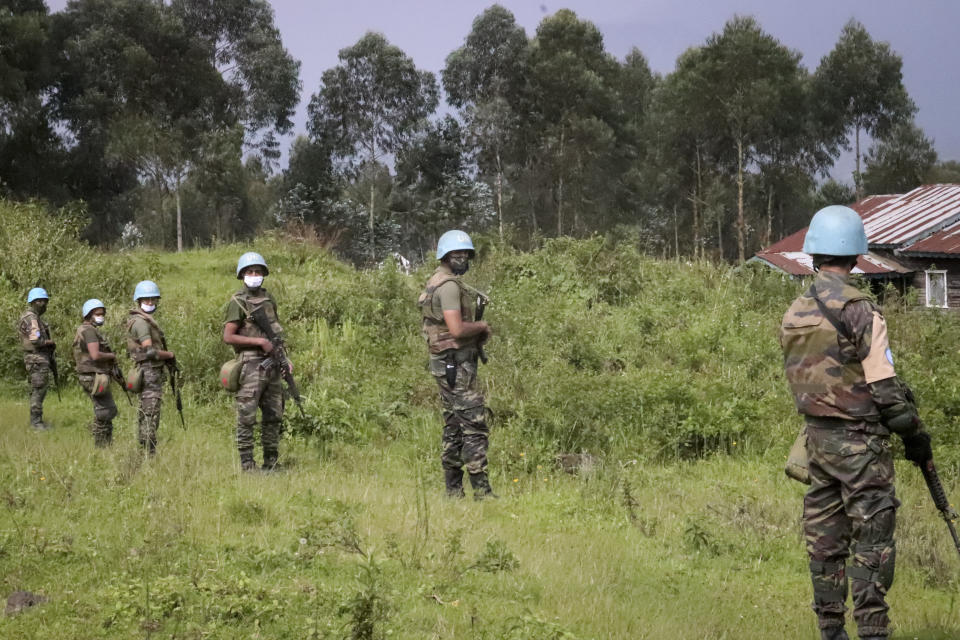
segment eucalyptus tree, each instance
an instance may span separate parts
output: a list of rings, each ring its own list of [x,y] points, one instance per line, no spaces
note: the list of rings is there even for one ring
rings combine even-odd
[[[895,125],[909,119],[917,109],[902,82],[902,61],[887,42],[875,42],[861,23],[851,19],[843,28],[835,48],[822,59],[815,73],[815,89],[822,124],[831,130],[838,143],[849,149],[851,128],[854,136],[855,167],[854,180],[858,198],[863,198],[860,135],[864,132],[874,137],[882,137]]]
[[[543,151],[549,159],[557,235],[564,234],[565,206],[571,203],[574,216],[573,229],[580,227],[580,218],[588,206],[591,211],[603,210],[609,203],[610,191],[591,191],[594,174],[611,175],[617,110],[616,83],[620,65],[604,50],[602,34],[594,24],[580,20],[574,12],[564,9],[540,22],[531,46],[529,75],[532,108],[540,118],[535,122]]]
[[[423,127],[428,116],[435,111],[438,101],[438,89],[433,73],[418,70],[410,57],[379,33],[368,32],[355,44],[339,51],[340,64],[323,72],[320,89],[312,97],[308,107],[308,129],[313,140],[325,137],[330,140],[335,154],[355,173],[365,172],[369,186],[368,203],[368,224],[370,260],[376,260],[375,224],[376,178],[384,158],[399,151],[410,138]]]
[[[518,129],[522,120],[528,40],[525,31],[516,22],[513,14],[500,5],[492,5],[475,19],[463,45],[448,56],[441,77],[450,104],[458,109],[466,125],[466,137],[474,152],[481,174],[493,177],[500,237],[504,235],[504,191],[507,166],[519,163]]]
[[[929,179],[938,159],[933,143],[913,121],[907,121],[894,126],[884,137],[876,141],[868,150],[864,158],[865,170],[863,177],[863,186],[867,194],[880,194],[905,193],[923,184]]]

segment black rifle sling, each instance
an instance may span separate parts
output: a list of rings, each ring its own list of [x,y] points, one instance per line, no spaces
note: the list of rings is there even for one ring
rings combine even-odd
[[[852,344],[855,344],[852,336],[848,330],[843,324],[840,317],[832,312],[819,298],[814,284],[810,285],[809,293],[816,303],[824,317],[832,324],[839,334]]]

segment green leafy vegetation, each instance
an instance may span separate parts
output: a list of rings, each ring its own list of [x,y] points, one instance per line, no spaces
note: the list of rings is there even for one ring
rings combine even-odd
[[[354,638],[816,638],[799,517],[802,487],[783,476],[782,465],[799,423],[783,380],[776,331],[782,311],[802,285],[764,270],[653,259],[600,238],[552,240],[533,253],[521,253],[486,239],[468,279],[492,294],[487,314],[495,332],[481,376],[494,412],[490,470],[499,501],[450,501],[444,497],[439,458],[440,417],[414,303],[429,268],[407,276],[391,267],[360,272],[317,249],[268,237],[252,246],[228,246],[174,255],[150,252],[100,253],[64,238],[65,253],[49,255],[65,272],[18,257],[0,281],[0,315],[10,329],[34,276],[52,284],[50,312],[63,361],[87,284],[109,304],[107,327],[116,345],[132,285],[142,277],[156,278],[164,295],[158,316],[185,370],[185,431],[166,402],[157,457],[145,459],[135,446],[136,412],[120,398],[114,447],[97,451],[86,428],[92,409],[70,373],[60,402],[48,395],[46,416],[57,428],[44,434],[27,427],[27,387],[13,339],[0,343],[5,389],[0,398],[0,596],[21,588],[45,595],[50,601],[0,622],[1,637]],[[235,452],[232,399],[217,388],[216,371],[230,353],[220,342],[222,309],[236,283],[235,258],[250,247],[262,252],[272,267],[266,284],[277,298],[309,416],[289,419],[281,450],[286,472],[268,475],[240,474]],[[915,468],[898,460],[898,568],[890,600],[898,637],[946,640],[960,633],[956,555]],[[960,367],[955,356],[960,330],[951,314],[911,309],[892,299],[886,310],[899,370],[917,392],[948,494],[960,497]],[[1,204],[29,229],[35,207]],[[579,455],[577,467],[558,462],[557,454]]]

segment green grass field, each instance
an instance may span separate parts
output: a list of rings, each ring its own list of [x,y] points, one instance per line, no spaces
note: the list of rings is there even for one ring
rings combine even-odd
[[[0,616],[0,638],[211,638],[754,639],[818,637],[800,525],[802,487],[783,476],[782,465],[799,423],[783,380],[776,330],[781,314],[801,285],[761,270],[654,260],[598,239],[551,241],[528,255],[481,240],[481,260],[466,277],[493,296],[486,315],[495,331],[481,375],[494,413],[489,466],[499,501],[449,501],[442,493],[439,410],[413,303],[429,270],[408,276],[391,269],[356,271],[315,248],[269,239],[254,245],[172,253],[99,254],[64,240],[38,264],[12,235],[0,238],[0,322],[12,328],[25,283],[46,282],[52,296],[49,315],[64,371],[63,400],[48,394],[46,416],[57,428],[38,434],[27,427],[27,385],[13,336],[0,344],[0,596],[22,589],[45,595],[49,601],[14,617]],[[68,348],[84,298],[98,296],[108,303],[107,333],[116,347],[134,282],[156,278],[164,294],[158,316],[185,371],[186,430],[181,429],[170,396],[165,397],[158,455],[146,460],[135,446],[136,413],[115,390],[119,411],[113,448],[96,451],[86,427],[93,411],[74,380]],[[239,254],[252,247],[263,252],[272,267],[266,285],[277,297],[310,418],[291,418],[280,452],[286,471],[270,475],[240,474],[233,438],[233,399],[217,388],[216,373],[230,351],[220,343],[222,308],[236,284],[232,271]],[[960,561],[914,467],[898,459],[898,571],[890,599],[896,639],[939,640],[960,638]],[[894,298],[885,309],[900,372],[916,389],[948,494],[960,500],[960,327],[954,315],[912,310]],[[555,455],[581,452],[592,454],[597,464],[572,476],[556,468]],[[43,238],[48,219],[23,208],[14,220]]]
[[[25,401],[2,400],[0,475],[4,517],[0,536],[0,572],[4,593],[22,588],[47,595],[49,602],[17,616],[0,618],[0,638],[322,638],[331,637],[458,638],[817,638],[799,525],[800,486],[782,477],[779,455],[733,459],[722,455],[694,463],[644,464],[611,460],[576,478],[552,468],[529,468],[511,478],[496,460],[525,452],[503,451],[493,435],[493,480],[502,499],[480,503],[445,499],[437,461],[437,428],[428,417],[412,420],[402,442],[377,442],[365,447],[329,445],[324,455],[299,438],[283,443],[288,471],[271,475],[240,474],[232,445],[230,406],[226,398],[187,408],[190,427],[182,431],[172,412],[165,412],[160,453],[146,460],[135,446],[135,414],[123,403],[114,447],[96,451],[83,425],[89,407],[76,389],[47,404],[56,429],[45,434],[28,431]],[[916,472],[901,464],[898,577],[890,598],[898,638],[949,639],[960,634],[957,564]]]

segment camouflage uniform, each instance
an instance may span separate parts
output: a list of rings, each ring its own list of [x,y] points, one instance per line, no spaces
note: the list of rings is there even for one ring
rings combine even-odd
[[[31,425],[35,428],[42,429],[48,426],[43,421],[43,403],[47,392],[50,368],[51,349],[47,346],[51,340],[49,327],[32,308],[25,311],[20,317],[18,324],[18,330],[25,367],[28,374],[31,387],[30,406],[30,415]]]
[[[270,469],[276,465],[281,432],[284,401],[280,367],[272,367],[267,371],[261,366],[268,357],[261,348],[245,345],[234,345],[234,349],[243,363],[240,378],[240,387],[236,394],[237,426],[237,444],[241,463],[244,469],[254,468],[253,454],[255,439],[254,433],[258,405],[262,413],[261,441],[263,449],[264,467]],[[245,288],[233,295],[227,306],[224,323],[234,323],[238,325],[237,335],[258,338],[267,338],[250,316],[259,308],[263,307],[277,335],[282,336],[283,330],[278,320],[276,303],[270,294],[262,287],[254,293]]]
[[[825,316],[810,289],[795,300],[784,316],[780,333],[785,370],[799,413],[805,416],[811,485],[804,498],[803,522],[814,592],[813,606],[824,638],[847,638],[843,628],[849,576],[855,617],[861,637],[886,637],[888,633],[886,594],[893,582],[895,555],[895,513],[899,504],[894,491],[894,469],[884,409],[908,401],[907,392],[896,376],[883,317],[872,301],[838,274],[820,270],[813,286],[819,299],[828,310]],[[852,542],[854,554],[850,567],[845,567]]]
[[[95,375],[99,373],[110,375],[113,367],[112,363],[95,361],[91,358],[87,345],[93,342],[98,342],[100,353],[113,353],[107,341],[92,323],[85,321],[78,328],[73,345],[73,353],[80,385],[92,399],[94,410],[94,420],[90,427],[96,447],[108,446],[112,441],[113,428],[112,421],[117,414],[117,409],[109,385],[101,395],[93,396]]]
[[[138,441],[140,445],[147,448],[151,453],[155,451],[157,440],[157,433],[161,416],[161,407],[165,377],[165,362],[157,357],[157,349],[166,350],[165,336],[154,318],[137,307],[129,311],[127,325],[127,348],[128,354],[143,372],[143,385],[140,394],[140,402],[138,414]],[[151,346],[146,348],[141,345],[147,339],[151,339]]]
[[[437,381],[443,408],[444,423],[441,460],[445,475],[448,495],[463,495],[462,483],[463,467],[467,469],[475,495],[481,497],[491,493],[487,472],[488,428],[483,394],[477,388],[477,364],[479,352],[479,336],[457,339],[451,336],[444,320],[437,290],[446,283],[455,283],[460,292],[460,312],[464,322],[474,321],[476,291],[466,285],[445,264],[441,264],[430,278],[418,301],[422,316],[422,330],[429,349],[429,371]],[[447,376],[453,377],[455,371],[455,381],[452,387]]]

